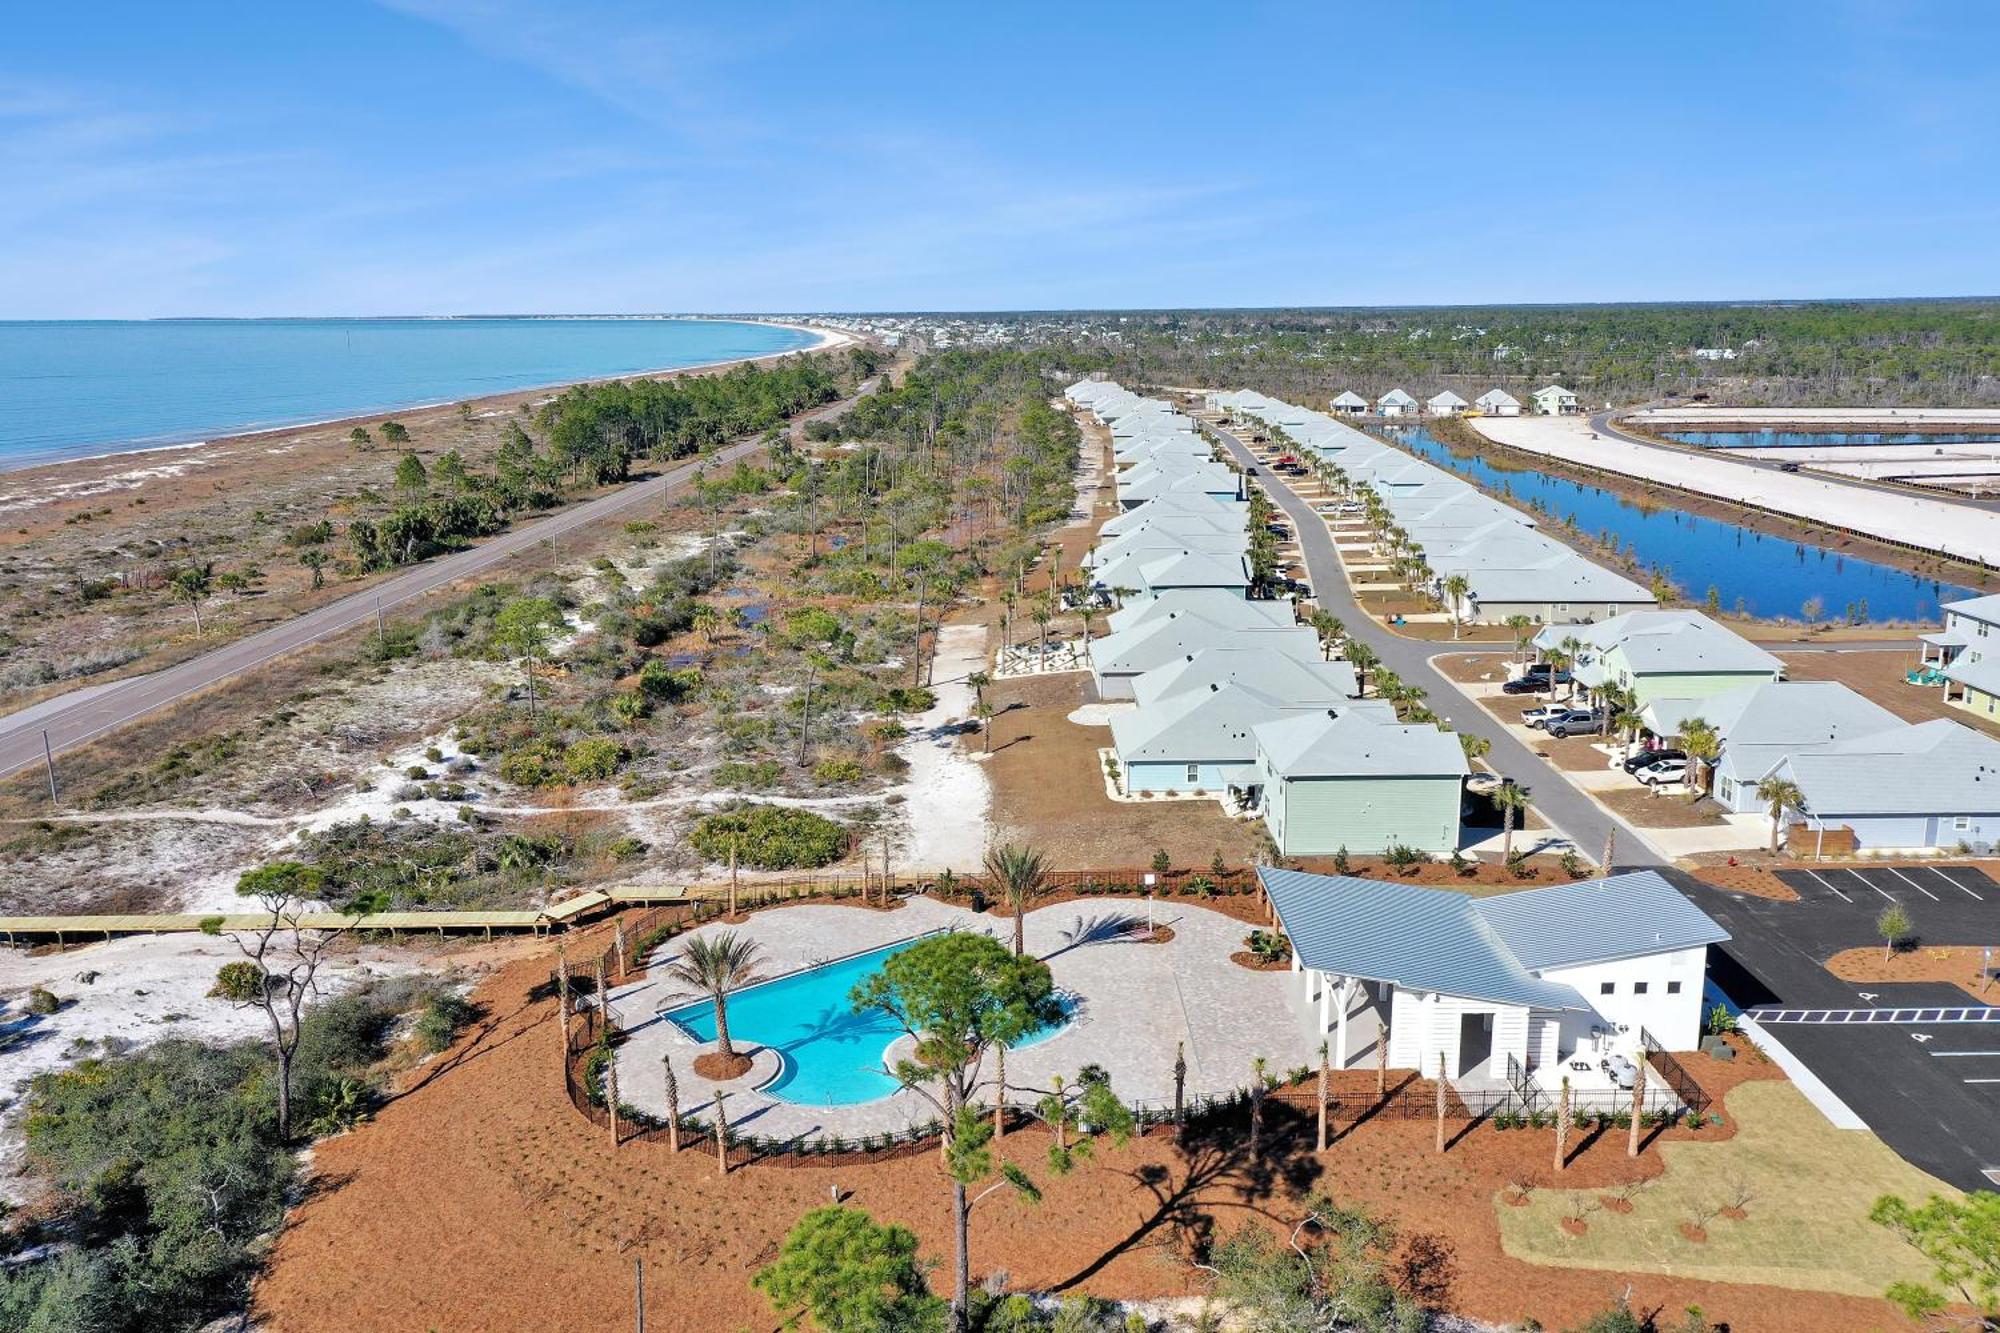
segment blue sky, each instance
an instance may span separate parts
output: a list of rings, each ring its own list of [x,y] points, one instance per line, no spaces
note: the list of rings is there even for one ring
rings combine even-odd
[[[2000,293],[2000,7],[1982,3],[1354,4],[667,5],[603,0],[400,0],[251,5],[230,0],[21,2],[0,47],[0,317],[1357,304],[1979,294]]]

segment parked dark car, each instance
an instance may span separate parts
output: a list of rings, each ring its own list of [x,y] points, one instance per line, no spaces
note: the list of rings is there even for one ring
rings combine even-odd
[[[1779,470],[1788,473],[1798,473],[1801,469],[1801,465],[1795,462],[1784,462],[1779,464]]]
[[[1506,681],[1502,687],[1503,693],[1509,695],[1547,693],[1552,690],[1552,680],[1546,676],[1529,675]]]
[[[1686,756],[1683,750],[1676,748],[1662,748],[1653,750],[1642,750],[1625,759],[1622,766],[1627,773],[1634,774],[1656,762],[1669,759],[1685,760]]]

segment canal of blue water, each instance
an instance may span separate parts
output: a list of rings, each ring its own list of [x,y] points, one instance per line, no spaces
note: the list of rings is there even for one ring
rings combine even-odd
[[[1760,430],[1756,431],[1670,431],[1661,433],[1662,438],[1706,448],[1727,449],[1750,448],[1815,448],[1858,446],[1908,446],[1977,444],[2000,445],[2000,433],[1990,432],[1853,432]]]
[[[1936,620],[1941,602],[1975,595],[1971,589],[1919,575],[1886,564],[1670,508],[1645,506],[1603,488],[1527,469],[1497,466],[1489,455],[1452,451],[1421,427],[1389,432],[1404,449],[1482,486],[1502,498],[1538,514],[1538,521],[1551,528],[1563,521],[1636,561],[1642,583],[1655,571],[1664,573],[1688,600],[1700,605],[1713,587],[1720,609],[1767,617],[1800,617],[1809,602],[1817,601],[1819,616],[1859,621]]]

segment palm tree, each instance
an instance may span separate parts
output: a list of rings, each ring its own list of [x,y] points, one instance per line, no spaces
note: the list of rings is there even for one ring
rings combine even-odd
[[[1690,803],[1698,801],[1705,792],[1710,769],[1720,755],[1721,739],[1715,728],[1703,718],[1695,717],[1684,722],[1680,730],[1681,746],[1693,766]]]
[[[1531,794],[1528,788],[1519,785],[1511,779],[1504,779],[1493,795],[1494,804],[1501,809],[1503,820],[1503,863],[1511,864],[1513,835],[1518,817],[1524,824],[1526,815],[1532,804]]]
[[[762,950],[754,940],[731,931],[723,931],[710,938],[690,938],[683,954],[664,969],[664,976],[692,990],[707,994],[715,1006],[718,1052],[727,1059],[736,1055],[727,1026],[726,1005],[729,994],[759,979],[756,971],[762,960]]]
[[[1486,756],[1491,750],[1491,741],[1486,737],[1459,731],[1458,738],[1468,762]]]
[[[1348,644],[1345,653],[1346,659],[1356,672],[1358,688],[1362,697],[1366,697],[1367,673],[1379,663],[1379,657],[1366,643],[1356,640]]]
[[[1459,637],[1464,600],[1469,594],[1472,588],[1469,580],[1463,573],[1453,573],[1443,580],[1442,587],[1453,626],[1453,635],[1454,641]]]
[[[1505,625],[1514,632],[1515,649],[1517,660],[1524,660],[1535,635],[1535,623],[1528,615],[1516,613],[1506,618]]]
[[[1008,902],[1014,918],[1013,951],[1017,957],[1024,955],[1024,919],[1029,901],[1041,892],[1047,883],[1047,865],[1042,853],[1026,846],[1005,844],[988,850],[984,858],[985,870]]]
[[[1803,792],[1793,781],[1773,775],[1766,777],[1757,784],[1755,791],[1757,798],[1767,804],[1772,824],[1770,851],[1774,856],[1778,852],[1782,821],[1787,810],[1801,808],[1804,800]]]

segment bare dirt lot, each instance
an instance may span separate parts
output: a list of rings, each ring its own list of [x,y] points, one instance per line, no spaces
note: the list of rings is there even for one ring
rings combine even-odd
[[[776,1317],[748,1282],[792,1221],[837,1186],[877,1217],[913,1227],[928,1259],[947,1254],[947,1199],[932,1156],[838,1167],[749,1165],[721,1178],[710,1155],[629,1143],[614,1154],[606,1134],[568,1106],[558,1078],[553,1000],[535,997],[549,967],[546,959],[514,962],[480,988],[492,1018],[374,1121],[315,1150],[319,1184],[280,1238],[255,1298],[255,1316],[276,1333],[359,1328],[618,1327],[629,1321],[633,1258],[646,1258],[650,1326],[678,1330],[772,1326]],[[1692,1304],[1731,1327],[1774,1331],[1905,1327],[1881,1300],[1526,1264],[1501,1251],[1494,1199],[1515,1180],[1549,1180],[1547,1134],[1474,1128],[1438,1157],[1427,1120],[1373,1119],[1343,1136],[1323,1160],[1309,1154],[1309,1121],[1273,1110],[1277,1147],[1254,1163],[1241,1133],[1227,1128],[1198,1138],[1185,1154],[1158,1137],[1105,1153],[1067,1179],[1050,1180],[1040,1208],[995,1199],[974,1214],[974,1273],[1007,1270],[1015,1287],[1151,1298],[1199,1291],[1186,1256],[1244,1223],[1289,1227],[1302,1191],[1317,1187],[1385,1212],[1406,1232],[1436,1234],[1456,1256],[1451,1304],[1483,1319],[1576,1323],[1630,1287],[1634,1308],[1675,1311]],[[1658,1152],[1628,1163],[1622,1134],[1586,1136],[1560,1180],[1564,1186],[1610,1188],[1633,1174],[1660,1171]],[[1696,1059],[1694,1073],[1717,1088],[1773,1071],[1747,1057],[1724,1067]],[[1006,1153],[1034,1167],[1047,1136],[1028,1130],[1009,1137]],[[424,1237],[421,1262],[412,1262],[410,1237]]]
[[[1777,653],[1785,663],[1787,680],[1835,680],[1911,722],[1945,718],[2000,735],[2000,722],[1946,703],[1938,686],[1910,685],[1903,674],[1916,665],[1916,646],[1914,637],[1908,647]]]

